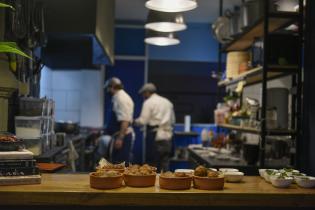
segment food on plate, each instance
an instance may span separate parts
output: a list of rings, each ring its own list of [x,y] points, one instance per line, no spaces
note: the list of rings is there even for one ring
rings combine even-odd
[[[278,170],[274,169],[266,169],[264,173],[264,178],[266,182],[270,183],[271,182],[270,178],[271,176],[276,174],[277,172],[278,174]]]
[[[203,166],[199,166],[195,169],[194,174],[195,176],[206,177],[208,172],[208,169]]]
[[[173,173],[169,171],[167,172],[160,173],[162,174],[160,176],[168,178],[173,178],[186,177],[190,177],[191,175],[184,172],[175,172]]]
[[[297,176],[293,179],[295,179],[295,181],[299,187],[306,188],[314,188],[315,186],[315,177],[307,176]]]
[[[194,187],[198,189],[209,190],[222,190],[224,186],[224,176],[222,172],[220,172],[205,168],[204,166],[198,166],[195,170],[193,180]]]
[[[156,168],[148,165],[149,164],[145,164],[141,166],[139,165],[132,165],[128,167],[125,171],[125,174],[132,175],[142,176],[151,175],[155,175],[156,173]]]
[[[194,174],[194,170],[192,169],[176,169],[175,172],[181,172],[189,175],[193,175]]]
[[[145,164],[141,166],[139,165],[131,165],[125,170],[124,175],[124,179],[125,183],[127,186],[136,187],[150,187],[155,185],[156,175],[156,168],[148,165],[149,164]]]
[[[114,170],[117,170],[121,172],[123,172],[125,168],[125,162],[120,163],[118,164],[114,164],[110,162],[103,158],[99,161],[99,167],[98,165],[97,169]]]
[[[0,142],[14,142],[18,141],[17,137],[12,135],[13,136],[7,135],[0,135]]]
[[[117,171],[112,170],[106,171],[107,170],[102,170],[100,169],[93,173],[94,176],[101,177],[115,177],[123,175]]]
[[[293,182],[293,177],[288,176],[285,172],[279,173],[280,172],[273,174],[270,176],[270,180],[273,186],[280,188],[286,188],[290,186]]]
[[[175,172],[173,173],[168,171],[168,172],[161,173],[161,174],[159,177],[159,182],[160,188],[164,189],[175,190],[181,190],[190,189],[191,185],[192,178],[191,174],[182,172]]]

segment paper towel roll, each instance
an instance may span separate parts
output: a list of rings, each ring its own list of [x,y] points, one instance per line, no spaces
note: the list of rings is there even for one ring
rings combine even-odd
[[[189,115],[185,115],[184,126],[184,131],[186,132],[190,132],[191,130],[190,131],[191,127],[191,116]]]

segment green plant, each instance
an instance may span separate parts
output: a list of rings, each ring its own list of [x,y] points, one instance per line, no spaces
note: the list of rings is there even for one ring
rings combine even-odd
[[[0,53],[12,53],[20,55],[26,57],[30,59],[32,59],[31,57],[26,54],[21,50],[19,48],[15,42],[0,42]],[[15,9],[10,5],[2,3],[0,3],[0,8],[9,8],[13,10]]]

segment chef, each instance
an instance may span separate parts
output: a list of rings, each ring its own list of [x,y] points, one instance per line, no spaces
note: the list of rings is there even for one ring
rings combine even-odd
[[[173,133],[173,125],[175,122],[175,118],[173,104],[166,98],[161,96],[156,93],[157,90],[155,85],[151,83],[147,83],[139,90],[139,94],[142,94],[145,100],[143,104],[142,110],[139,118],[135,120],[135,125],[142,125],[146,126],[146,138],[145,142],[146,148],[146,163],[156,166],[159,170],[168,171],[169,159],[172,145],[171,141]]]
[[[134,107],[134,103],[131,98],[123,89],[123,85],[120,79],[114,77],[105,82],[105,87],[107,91],[112,97],[112,108],[109,121],[107,125],[107,133],[112,136],[112,143],[111,156],[112,162],[117,163],[125,161],[128,163],[130,162],[130,156],[133,142],[134,134],[131,124],[133,119]]]

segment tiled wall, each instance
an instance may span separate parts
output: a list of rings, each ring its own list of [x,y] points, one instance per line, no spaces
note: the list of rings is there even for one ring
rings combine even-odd
[[[56,120],[79,122],[81,126],[87,126],[98,127],[103,126],[103,107],[104,102],[103,93],[103,77],[104,79],[103,71],[89,70],[79,70],[75,71],[63,70],[58,70],[54,71],[46,67],[42,72],[41,85],[41,97],[46,96],[55,100],[56,106],[56,112],[55,116]]]

